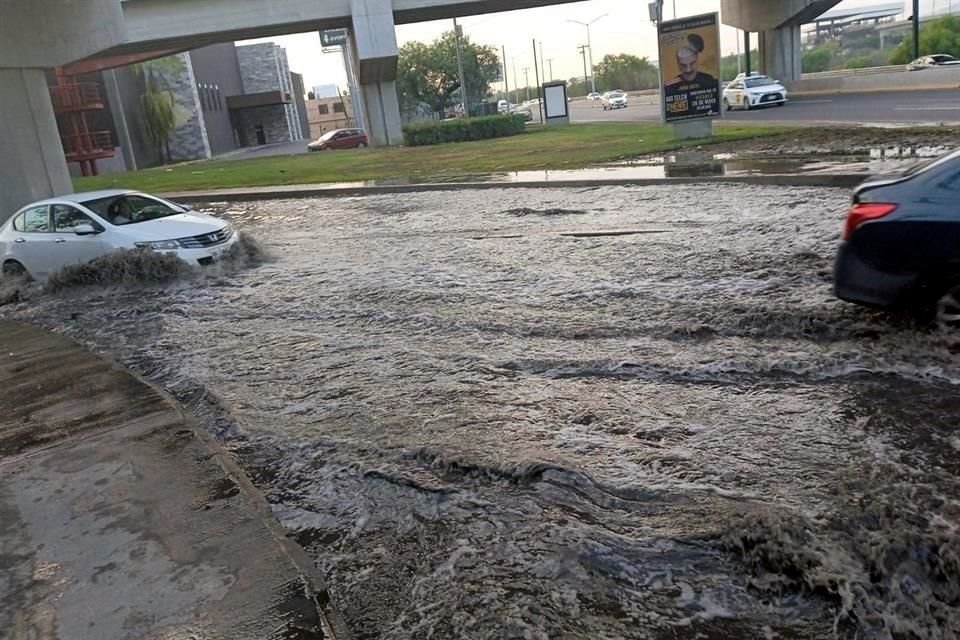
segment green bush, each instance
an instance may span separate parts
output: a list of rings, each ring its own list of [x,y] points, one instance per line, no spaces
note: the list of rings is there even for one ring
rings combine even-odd
[[[437,121],[427,121],[408,124],[403,127],[404,141],[407,146],[424,146],[463,141],[479,140],[516,135],[525,131],[525,118],[520,115],[499,115],[483,117]]]
[[[873,66],[871,60],[869,56],[863,55],[851,59],[846,62],[845,67],[847,69],[860,69],[867,68]]]

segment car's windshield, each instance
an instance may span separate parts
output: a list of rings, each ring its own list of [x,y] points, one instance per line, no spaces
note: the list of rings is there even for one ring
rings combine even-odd
[[[902,172],[902,175],[909,176],[915,175],[942,163],[956,160],[960,160],[960,150],[955,150],[942,155],[917,162]]]
[[[614,98],[618,97],[622,97],[624,95],[622,91],[613,91],[608,94],[609,96]]]
[[[331,140],[333,137],[339,133],[339,130],[334,130],[325,134],[318,139],[317,142],[323,142]]]
[[[941,63],[950,61],[954,61],[956,59],[952,55],[944,54],[934,55],[930,57],[936,62]]]
[[[91,200],[80,203],[113,225],[120,226],[144,222],[179,214],[183,211],[169,203],[156,199],[150,198],[136,194],[127,194]]]
[[[771,78],[764,76],[755,76],[746,79],[746,85],[748,88],[752,88],[770,85],[775,83]]]

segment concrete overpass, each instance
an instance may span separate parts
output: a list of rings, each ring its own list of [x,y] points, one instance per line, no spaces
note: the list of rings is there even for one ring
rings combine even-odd
[[[303,32],[336,27],[349,27],[361,90],[360,100],[373,144],[382,145],[400,144],[402,134],[395,80],[398,51],[394,25],[400,24],[567,3],[579,0],[80,0],[0,0],[0,124],[7,158],[0,165],[0,222],[26,202],[72,191],[43,70],[85,59],[160,51],[185,50],[219,42]],[[785,80],[799,76],[799,25],[835,5],[840,0],[722,0],[725,23],[761,33],[761,67]]]

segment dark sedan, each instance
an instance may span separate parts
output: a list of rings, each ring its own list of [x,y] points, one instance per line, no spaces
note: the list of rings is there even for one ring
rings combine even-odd
[[[841,299],[864,305],[924,312],[935,309],[938,324],[943,328],[960,329],[960,150],[945,156],[918,164],[900,173],[879,176],[861,185],[854,193],[835,267],[834,279],[836,295]]]

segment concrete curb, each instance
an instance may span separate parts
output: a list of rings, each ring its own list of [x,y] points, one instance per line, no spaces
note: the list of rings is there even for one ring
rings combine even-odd
[[[469,190],[575,188],[579,189],[612,186],[711,185],[728,184],[795,187],[821,187],[852,188],[862,183],[868,175],[857,173],[833,173],[829,174],[800,174],[633,179],[591,179],[548,181],[435,183],[395,185],[344,185],[332,184],[296,185],[255,188],[227,189],[166,193],[162,196],[175,201],[189,203],[218,202],[233,202],[261,200],[361,196]]]

